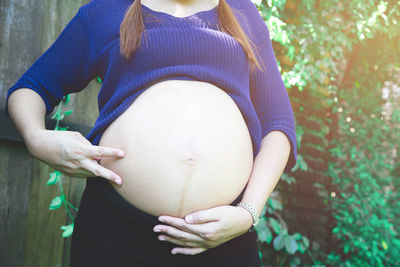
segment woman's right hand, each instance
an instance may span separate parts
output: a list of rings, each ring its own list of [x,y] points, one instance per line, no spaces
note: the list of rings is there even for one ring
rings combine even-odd
[[[55,169],[69,176],[86,178],[87,177],[100,176],[113,181],[120,185],[122,184],[122,178],[118,175],[110,170],[100,165],[97,160],[103,157],[115,157],[122,158],[126,155],[123,150],[109,147],[95,146],[90,143],[81,133],[74,131],[67,131],[43,130],[41,129],[32,134],[30,140],[24,140],[31,155]],[[122,152],[121,156],[117,152]]]

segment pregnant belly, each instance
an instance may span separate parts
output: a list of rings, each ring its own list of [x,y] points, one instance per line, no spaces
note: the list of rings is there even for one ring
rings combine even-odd
[[[99,143],[100,146],[119,148],[125,151],[125,157],[121,159],[106,157],[101,160],[100,164],[121,176],[124,184],[119,186],[109,181],[119,194],[138,209],[155,216],[164,215],[183,217],[191,212],[231,203],[241,192],[249,179],[253,165],[253,152],[250,134],[240,111],[229,95],[215,85],[201,81],[179,80],[165,80],[149,87],[105,130]]]

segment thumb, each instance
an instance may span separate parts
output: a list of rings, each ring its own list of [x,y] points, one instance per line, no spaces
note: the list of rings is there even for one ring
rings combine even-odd
[[[202,210],[194,212],[185,216],[185,222],[187,223],[194,224],[205,223],[211,221],[215,221],[219,220],[219,215],[215,208],[211,208],[211,209]]]

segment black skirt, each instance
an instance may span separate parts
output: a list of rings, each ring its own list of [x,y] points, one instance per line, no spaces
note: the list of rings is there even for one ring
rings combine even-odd
[[[166,241],[161,241],[156,238],[161,234],[153,232],[154,225],[162,224],[157,217],[139,210],[120,195],[104,177],[89,177],[86,182],[86,186],[82,196],[77,215],[74,222],[74,229],[72,237],[70,260],[71,267],[91,266],[102,267],[137,267],[180,266],[223,267],[227,266],[232,267],[258,267],[262,266],[259,255],[255,232],[247,232],[220,245],[195,255],[171,254],[171,250],[179,245]],[[241,199],[244,191],[229,205],[236,205]]]

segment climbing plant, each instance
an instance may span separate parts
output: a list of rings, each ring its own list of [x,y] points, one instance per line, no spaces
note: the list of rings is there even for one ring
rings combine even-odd
[[[75,213],[79,210],[67,200],[63,189],[63,185],[62,180],[63,174],[55,169],[54,171],[50,173],[47,183],[47,185],[58,185],[60,195],[59,195],[52,199],[48,209],[55,210],[63,206],[70,217],[72,221],[72,223],[68,225],[62,225],[60,228],[63,230],[62,235],[64,238],[72,235],[73,231],[74,224],[73,222],[75,218]],[[52,115],[51,119],[56,120],[56,124],[53,130],[58,131],[65,131],[70,127],[61,127],[60,122],[65,116],[69,116],[74,110],[70,110],[64,111],[62,107],[68,105],[70,99],[70,95],[65,95],[57,108],[57,111]]]
[[[399,201],[396,189],[400,167],[396,164],[398,156],[399,121],[398,78],[400,57],[399,43],[400,1],[359,0],[355,1],[281,0],[254,0],[271,31],[271,38],[279,49],[275,49],[286,87],[300,91],[306,90],[320,97],[320,102],[329,106],[331,116],[324,119],[331,125],[332,138],[328,148],[332,156],[326,173],[332,180],[333,190],[323,199],[334,218],[332,233],[337,242],[333,246],[333,251],[326,251],[324,258],[318,261],[318,265],[330,264],[334,266],[399,266],[399,221],[394,218],[399,218]],[[323,184],[318,184],[328,192],[332,188]],[[386,85],[391,82],[391,89]],[[387,94],[385,99],[383,92]]]
[[[301,264],[301,259],[297,256],[298,252],[302,254],[307,252],[314,264],[318,263],[313,256],[312,252],[309,248],[310,244],[309,238],[297,232],[291,234],[289,228],[283,217],[280,213],[283,207],[279,197],[279,192],[276,188],[269,197],[260,215],[261,220],[256,229],[258,236],[258,240],[263,244],[272,245],[272,248],[280,254],[279,260],[277,264],[284,266],[288,265],[293,266],[297,266]],[[280,14],[284,9],[285,1],[253,1],[268,26],[270,32],[270,36],[272,40],[287,48],[289,57],[293,59],[295,46],[291,44],[287,32],[283,27],[285,23],[280,20]],[[308,167],[306,162],[300,153],[298,153],[296,165],[292,168],[292,172],[299,170],[307,171]],[[304,133],[304,127],[296,122],[296,138],[298,150],[300,148],[302,137]],[[296,182],[295,178],[287,173],[283,173],[280,180],[289,185]],[[296,84],[301,91],[304,83],[302,79],[301,75],[298,75]],[[291,81],[287,77],[283,76],[286,88],[293,86],[287,82]],[[262,252],[264,248],[261,248],[260,256],[263,261]],[[271,263],[271,259],[265,259],[266,263]],[[278,66],[281,66],[281,62],[277,59]],[[291,75],[296,77],[296,74]]]
[[[336,221],[333,232],[341,243],[336,250],[331,252],[328,257],[328,262],[334,265],[353,266],[400,266],[400,238],[399,234],[400,200],[396,185],[400,175],[395,172],[397,154],[400,141],[400,112],[399,108],[400,100],[400,65],[390,64],[389,54],[384,55],[380,55],[375,62],[376,69],[382,69],[386,79],[394,81],[382,83],[382,71],[370,73],[368,77],[361,75],[362,68],[353,68],[343,86],[348,88],[339,92],[335,112],[338,113],[340,133],[330,151],[336,160],[329,163],[328,175],[332,178],[335,185],[335,197],[331,199]],[[355,60],[354,65],[364,65],[363,60]],[[383,45],[390,50],[390,42]],[[368,54],[372,58],[374,54]],[[360,47],[361,52],[365,49]]]
[[[63,187],[63,183],[62,183],[64,175],[60,171],[55,170],[50,173],[48,178],[47,185],[58,185],[58,190],[60,195],[53,198],[50,203],[49,208],[50,210],[54,210],[64,207],[66,211],[72,222],[67,225],[63,225],[59,228],[63,229],[62,236],[64,238],[71,236],[73,232],[74,226],[74,222],[76,215],[79,209],[71,204],[66,198]],[[64,111],[64,106],[68,106],[70,98],[70,95],[65,95],[62,99],[57,107],[57,109],[51,117],[51,119],[56,120],[56,124],[53,130],[65,131],[69,128],[68,126],[64,127],[60,127],[60,121],[64,119],[65,117],[70,115],[73,111],[72,109]],[[102,82],[101,77],[97,76],[96,80],[100,85]]]

